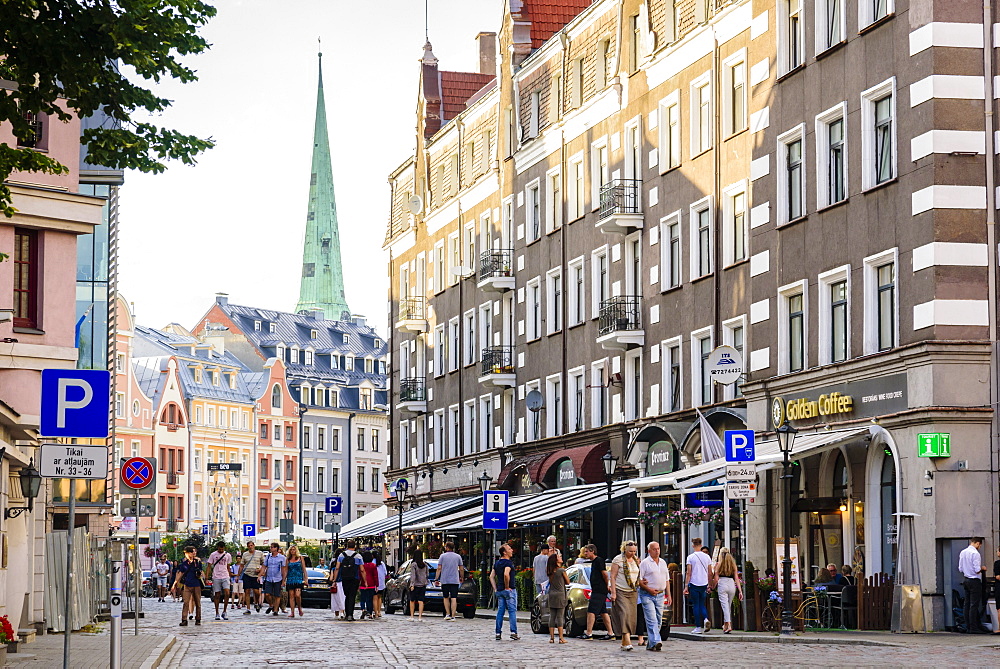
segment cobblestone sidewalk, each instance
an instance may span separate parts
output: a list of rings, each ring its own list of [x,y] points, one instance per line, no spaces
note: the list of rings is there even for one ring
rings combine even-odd
[[[123,635],[122,665],[124,669],[154,669],[176,639],[172,635],[164,633],[152,633],[141,630],[137,638],[128,628]],[[8,653],[6,666],[45,669],[62,667],[64,634],[48,634],[37,638],[34,642],[20,646],[22,651],[15,654]],[[104,624],[101,633],[74,633],[71,638],[70,665],[73,669],[106,669],[110,663],[110,637],[108,633],[108,625]]]

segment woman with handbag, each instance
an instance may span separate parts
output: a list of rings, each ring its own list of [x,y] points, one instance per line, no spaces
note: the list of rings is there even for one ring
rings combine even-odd
[[[417,620],[422,621],[422,615],[424,610],[426,589],[428,584],[428,567],[423,558],[423,553],[418,550],[413,552],[413,561],[410,569],[409,582],[409,614],[410,620],[413,620],[415,607],[417,610]]]
[[[568,601],[566,588],[569,584],[569,578],[563,566],[563,561],[561,553],[557,551],[549,554],[546,571],[548,578],[548,591],[547,600],[549,609],[548,624],[550,635],[550,643],[554,643],[555,630],[557,630],[560,644],[567,643],[564,637],[564,629],[565,611]]]
[[[331,568],[329,576],[331,599],[331,609],[336,619],[340,619],[344,617],[346,599],[341,581],[339,572]],[[337,565],[337,555],[331,560],[331,565]],[[336,580],[333,579],[336,575]]]
[[[639,561],[637,557],[637,544],[633,541],[627,541],[621,545],[621,553],[613,559],[610,576],[609,596],[613,603],[612,614],[613,624],[621,635],[621,651],[632,651],[631,636],[636,633],[637,610],[637,583],[639,576]]]

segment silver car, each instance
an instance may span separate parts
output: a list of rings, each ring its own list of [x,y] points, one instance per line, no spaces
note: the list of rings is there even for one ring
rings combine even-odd
[[[587,561],[566,567],[566,572],[570,582],[567,592],[567,602],[563,626],[566,634],[570,636],[578,636],[585,632],[588,606],[592,593],[590,582],[591,563]],[[531,628],[534,633],[541,634],[548,632],[549,624],[548,594],[544,592],[536,596],[531,611]],[[605,600],[605,610],[610,615],[612,605],[610,599]],[[599,615],[594,625],[604,627]]]

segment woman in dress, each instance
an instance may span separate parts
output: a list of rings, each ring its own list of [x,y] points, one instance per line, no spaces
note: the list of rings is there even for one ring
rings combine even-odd
[[[378,574],[377,567],[374,562],[374,558],[371,552],[367,550],[362,553],[363,563],[360,570],[361,582],[359,593],[362,611],[360,619],[373,619],[373,599],[378,583]]]
[[[290,613],[288,617],[294,618],[296,608],[298,608],[299,616],[303,616],[302,601],[302,588],[308,586],[308,575],[306,571],[305,562],[296,545],[291,545],[288,550],[287,563],[286,590],[288,594],[289,602],[288,606]]]
[[[732,604],[738,594],[740,601],[744,599],[742,583],[735,560],[727,547],[721,547],[718,560],[712,567],[716,578],[718,598],[723,615],[723,633],[728,634],[732,632]]]
[[[428,566],[424,560],[422,551],[416,550],[413,555],[413,561],[410,572],[409,581],[409,603],[410,619],[412,620],[414,616],[414,610],[417,609],[417,619],[422,622],[422,615],[424,610],[426,589],[428,584]]]
[[[329,574],[330,582],[331,604],[331,609],[336,619],[342,619],[344,615],[346,604],[346,600],[340,575],[336,568],[340,551],[331,560],[331,566]],[[336,574],[336,580],[333,579]]]
[[[621,546],[621,553],[613,559],[610,574],[609,596],[613,603],[612,616],[614,626],[621,635],[621,651],[632,651],[631,637],[636,631],[637,609],[637,583],[639,576],[639,561],[637,555],[637,546],[635,541],[626,541]]]
[[[561,553],[555,552],[549,556],[546,571],[549,581],[549,586],[547,599],[549,610],[549,621],[550,643],[554,643],[554,634],[557,629],[560,644],[567,643],[564,637],[564,628],[565,610],[568,602],[566,588],[569,584],[569,579],[563,566],[563,561]]]
[[[382,618],[382,612],[383,598],[386,586],[387,569],[378,551],[373,551],[373,558],[377,568],[378,582],[374,598],[374,610],[375,618]]]

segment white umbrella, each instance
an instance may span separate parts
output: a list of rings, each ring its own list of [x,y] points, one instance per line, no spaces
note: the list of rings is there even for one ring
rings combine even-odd
[[[292,534],[296,540],[317,540],[331,538],[328,532],[310,527],[296,524],[293,528]],[[281,533],[279,528],[273,528],[257,535],[253,538],[259,543],[267,543],[280,541],[280,537]]]

